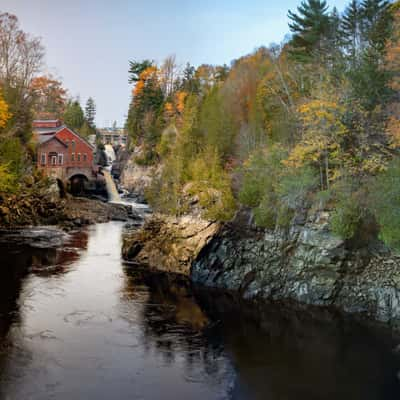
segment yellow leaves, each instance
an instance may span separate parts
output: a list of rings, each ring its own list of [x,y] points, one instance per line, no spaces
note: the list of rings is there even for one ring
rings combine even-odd
[[[6,126],[7,122],[11,117],[13,115],[9,112],[9,108],[8,105],[4,99],[0,91],[0,128],[4,128]]]
[[[300,119],[306,128],[321,130],[327,129],[335,131],[336,134],[343,134],[347,133],[347,130],[340,120],[340,115],[344,112],[344,108],[335,102],[319,99],[314,99],[298,107],[298,111],[300,115]]]

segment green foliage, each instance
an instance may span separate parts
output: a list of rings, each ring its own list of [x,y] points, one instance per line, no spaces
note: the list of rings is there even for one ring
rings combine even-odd
[[[342,198],[337,202],[331,218],[330,224],[332,232],[344,239],[350,239],[354,237],[361,223],[362,219],[362,213],[360,208],[354,198]]]
[[[283,168],[281,162],[287,153],[278,145],[270,147],[267,152],[258,151],[250,157],[243,170],[243,180],[240,192],[239,193],[239,201],[243,204],[253,208],[258,207],[262,201],[265,207],[266,201],[274,199],[277,185]]]
[[[317,50],[320,50],[324,38],[328,36],[330,29],[331,20],[328,11],[328,6],[325,0],[308,0],[302,1],[301,5],[297,7],[297,14],[291,11],[288,12],[288,16],[290,20],[289,27],[293,35],[291,45],[293,48],[292,53],[295,58],[301,61],[305,61],[309,60]]]
[[[229,177],[219,164],[219,158],[218,153],[214,150],[209,149],[200,155],[189,164],[189,173],[191,185],[190,184],[189,195],[198,195],[200,205],[205,211],[203,214],[205,218],[212,220],[220,220],[225,221],[232,218],[236,207],[234,199],[232,194]]]
[[[64,113],[63,118],[65,124],[72,129],[77,130],[79,131],[82,127],[84,123],[85,119],[84,117],[84,113],[80,105],[79,101],[75,100],[73,101],[69,101],[66,107],[66,109]]]
[[[397,158],[389,167],[387,171],[377,176],[370,185],[370,207],[375,216],[380,227],[380,237],[385,243],[399,250],[400,248],[400,162]]]
[[[295,213],[294,209],[290,208],[286,205],[282,205],[279,209],[276,219],[276,224],[279,228],[284,229],[288,229],[293,218]]]
[[[92,97],[89,97],[86,103],[85,110],[85,121],[88,125],[90,128],[94,129],[95,127],[96,106]]]
[[[257,226],[266,228],[270,229],[274,229],[276,224],[276,211],[275,207],[276,199],[272,193],[266,193],[256,208],[253,209],[254,216],[255,222]]]
[[[200,116],[200,129],[202,132],[204,139],[205,146],[210,146],[216,149],[223,159],[226,159],[232,153],[232,149],[234,133],[234,128],[231,115],[225,110],[220,94],[217,88],[213,88],[209,93],[202,104]]]
[[[0,164],[0,195],[5,193],[8,194],[16,192],[18,184],[18,180],[15,174],[12,173],[8,167],[8,165],[2,164]]]
[[[140,62],[136,61],[132,60],[134,61],[129,61],[129,72],[128,70],[129,76],[129,83],[136,83],[139,79],[141,73],[149,67],[150,67],[155,64],[154,63],[153,61],[149,60],[144,60]]]
[[[304,167],[286,171],[280,180],[277,186],[277,194],[281,203],[285,205],[287,209],[293,210],[303,206],[307,196],[310,192],[315,190],[318,186],[318,176],[315,171],[315,170],[310,167]]]
[[[7,138],[0,140],[0,165],[6,165],[8,170],[11,174],[17,178],[21,176],[25,172],[26,166],[25,151],[23,146],[18,138]]]

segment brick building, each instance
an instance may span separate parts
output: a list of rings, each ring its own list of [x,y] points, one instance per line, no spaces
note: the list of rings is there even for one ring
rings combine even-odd
[[[36,120],[33,124],[35,137],[38,143],[37,150],[37,167],[42,170],[48,175],[59,179],[64,182],[79,176],[83,177],[87,180],[91,180],[96,175],[93,163],[94,159],[94,147],[71,129],[61,124],[60,120]]]

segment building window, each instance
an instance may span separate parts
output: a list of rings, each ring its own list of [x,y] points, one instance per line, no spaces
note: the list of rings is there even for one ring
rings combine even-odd
[[[59,165],[63,165],[63,154],[58,154],[58,163]]]
[[[87,160],[87,155],[85,152],[83,155],[83,161],[86,162]]]
[[[51,156],[51,165],[55,166],[57,163],[57,157],[55,156]]]
[[[74,162],[75,160],[75,153],[72,153],[71,156],[71,162]]]
[[[80,162],[81,160],[81,155],[79,152],[77,156],[77,161]]]
[[[46,165],[46,153],[42,153],[41,156],[41,165]]]
[[[71,143],[72,149],[73,150],[75,150],[75,146],[76,144],[74,140],[73,139]]]
[[[68,148],[69,146],[69,140],[65,140],[67,141],[65,143]]]

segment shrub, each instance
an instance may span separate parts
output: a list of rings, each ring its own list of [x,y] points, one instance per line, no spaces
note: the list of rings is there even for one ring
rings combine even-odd
[[[260,203],[257,207],[253,209],[255,221],[256,225],[260,227],[271,229],[275,228],[276,219],[275,204],[275,199],[271,197],[271,193],[270,195],[266,194]]]
[[[282,170],[281,162],[284,157],[284,152],[279,145],[272,145],[266,152],[258,151],[253,154],[245,164],[243,170],[243,182],[241,190],[239,193],[239,201],[243,204],[250,207],[255,208],[267,201],[266,194],[269,193],[268,199],[275,197],[272,194],[275,190],[281,174]]]
[[[370,186],[369,204],[371,209],[375,216],[380,228],[380,237],[385,243],[394,248],[400,249],[400,160],[397,159],[391,163],[386,171],[376,177]]]
[[[343,198],[337,201],[334,211],[332,215],[330,223],[332,232],[344,239],[351,239],[356,233],[361,223],[362,219],[362,211],[357,202],[354,198],[350,197],[348,198]]]
[[[294,170],[288,170],[285,175],[283,175],[278,184],[277,191],[280,201],[285,205],[287,209],[291,209],[293,210],[304,205],[307,194],[318,186],[318,178],[315,172],[315,170],[310,167],[304,167],[302,168],[297,168]]]

